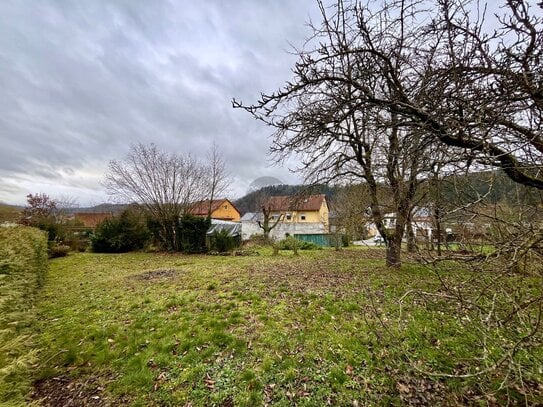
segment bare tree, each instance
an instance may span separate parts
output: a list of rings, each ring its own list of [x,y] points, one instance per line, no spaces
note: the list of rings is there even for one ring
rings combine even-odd
[[[350,184],[339,189],[334,199],[329,204],[329,208],[335,212],[335,232],[337,241],[340,234],[344,233],[356,240],[361,238],[365,238],[367,218],[367,209],[370,203],[368,198],[369,192],[366,184]]]
[[[382,185],[388,186],[393,199],[392,208],[397,214],[397,224],[392,234],[381,232],[387,241],[387,265],[398,265],[395,246],[414,204],[419,181],[446,173],[447,165],[434,167],[431,145],[442,145],[461,157],[468,169],[500,169],[513,181],[539,191],[543,190],[543,29],[542,2],[535,3],[524,0],[505,0],[497,15],[490,15],[483,3],[467,0],[385,0],[380,2],[338,1],[328,9],[319,1],[323,23],[313,27],[313,33],[294,68],[294,78],[276,93],[262,95],[262,99],[250,107],[234,100],[234,106],[244,108],[258,119],[275,128],[273,151],[279,161],[289,155],[300,156],[306,177],[326,179],[354,177],[364,179],[371,191]],[[446,273],[450,272],[449,256],[428,260],[430,270],[435,272],[441,284],[437,292],[407,291],[398,302],[425,300],[440,313],[452,314],[463,324],[466,332],[475,332],[481,351],[468,362],[462,357],[461,369],[450,372],[434,372],[430,367],[422,369],[411,360],[410,367],[427,376],[467,378],[496,373],[503,378],[502,388],[538,391],[537,385],[524,381],[522,360],[541,344],[541,327],[543,304],[540,285],[526,293],[526,286],[533,287],[533,281],[508,277],[518,270],[535,274],[540,281],[543,232],[541,221],[531,222],[541,202],[516,221],[506,219],[504,211],[483,202],[480,197],[446,213],[442,211],[443,197],[436,196],[440,203],[434,215],[438,223],[460,209],[464,214],[479,208],[477,216],[486,217],[496,238],[491,245],[491,253],[481,251],[464,257],[475,261],[462,266],[469,270],[460,285],[450,285]],[[382,202],[378,198],[370,204],[376,225],[382,230]],[[400,315],[399,324],[407,323]]]
[[[169,155],[161,151],[153,144],[148,145],[138,144],[132,146],[128,155],[123,161],[111,161],[105,177],[105,186],[110,194],[125,202],[141,204],[154,219],[160,224],[161,232],[161,239],[167,249],[172,250],[179,246],[175,226],[180,216],[187,212],[192,202],[204,199],[210,189],[207,178],[201,175],[206,172],[206,166],[190,155],[181,156],[174,154]]]
[[[216,197],[226,192],[230,183],[230,177],[227,170],[225,161],[220,152],[218,145],[214,142],[207,156],[207,169],[206,167],[209,185],[209,201],[208,216],[211,216],[213,201]]]
[[[273,216],[273,209],[270,204],[269,195],[264,192],[260,192],[257,202],[258,210],[260,210],[262,214],[262,219],[258,219],[257,222],[258,226],[262,229],[265,241],[270,241],[270,232],[283,220],[284,214],[279,214],[276,219]]]
[[[426,28],[432,47],[421,48],[432,65],[427,71],[425,83],[428,101],[426,107],[411,100],[403,100],[404,108],[397,102],[394,109],[418,122],[440,141],[449,146],[466,151],[468,158],[479,161],[483,164],[500,167],[513,181],[543,190],[543,140],[541,132],[543,124],[543,82],[541,74],[543,70],[543,2],[536,5],[524,0],[505,0],[499,15],[489,16],[485,8],[475,8],[480,3],[445,0],[438,0],[439,10]],[[493,31],[485,31],[485,25],[494,27]]]
[[[543,83],[540,76],[543,47],[541,19],[531,13],[526,1],[506,1],[508,16],[496,18],[502,29],[491,33],[484,33],[485,12],[473,12],[469,1],[435,0],[435,7],[425,7],[422,1],[383,1],[379,9],[373,4],[338,0],[329,10],[319,0],[323,24],[313,27],[313,36],[308,41],[309,50],[298,51],[299,59],[294,69],[295,78],[275,94],[265,95],[253,107],[234,100],[234,106],[244,108],[257,118],[277,129],[272,150],[279,161],[292,154],[302,157],[302,169],[309,180],[318,176],[321,180],[351,176],[363,178],[373,192],[385,180],[394,196],[395,228],[390,231],[383,227],[380,201],[374,199],[370,207],[377,227],[387,243],[387,265],[400,265],[399,246],[408,219],[418,182],[432,167],[431,156],[424,153],[431,143],[442,143],[461,153],[465,162],[501,167],[514,181],[543,189],[543,144],[541,140]]]
[[[354,45],[366,41],[369,34],[376,35],[371,41],[383,43],[390,40],[388,30],[377,33],[363,30],[359,25],[363,15],[356,6],[347,7],[339,1],[335,14],[329,18],[325,7],[320,3],[323,19],[322,27],[314,27],[314,40],[320,44],[315,50],[300,53],[300,59],[295,68],[296,80],[275,94],[265,96],[254,106],[244,106],[234,100],[234,107],[243,107],[257,118],[277,129],[272,149],[278,162],[293,154],[300,154],[307,183],[345,179],[364,180],[368,186],[372,217],[387,246],[386,260],[389,266],[400,267],[401,243],[413,204],[413,199],[431,158],[425,154],[431,142],[429,135],[415,127],[393,110],[376,104],[362,104],[367,89],[391,98],[398,97],[394,83],[379,75],[375,70],[375,60],[353,49]],[[410,45],[405,34],[396,33],[396,48],[390,50],[388,69],[400,72],[402,68],[401,56]],[[393,201],[388,209],[379,198],[379,191],[385,184]],[[391,16],[386,9],[379,15],[391,24],[405,17]],[[395,214],[394,228],[387,228],[384,221],[386,212]]]

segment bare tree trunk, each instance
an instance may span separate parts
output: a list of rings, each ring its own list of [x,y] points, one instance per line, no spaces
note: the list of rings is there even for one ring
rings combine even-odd
[[[402,235],[398,236],[396,234],[392,236],[392,239],[388,240],[386,247],[386,264],[388,267],[399,268],[401,265],[401,236]]]
[[[440,209],[436,206],[434,213],[435,218],[436,222],[436,232],[437,236],[436,238],[437,248],[437,252],[438,256],[442,256],[442,226],[441,213]],[[431,238],[433,242],[434,237],[432,235]]]
[[[406,227],[407,237],[407,249],[408,253],[412,253],[416,252],[416,247],[415,236],[412,223],[410,219],[407,223]]]
[[[269,236],[270,232],[276,227],[281,220],[283,215],[281,213],[278,217],[274,222],[270,222],[271,220],[271,208],[266,205],[268,204],[263,204],[261,208],[263,216],[263,220],[257,222],[259,227],[263,230],[263,235],[265,239],[268,243],[270,238]]]

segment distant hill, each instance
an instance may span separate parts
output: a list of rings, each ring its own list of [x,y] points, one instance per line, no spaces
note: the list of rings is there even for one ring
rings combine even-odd
[[[542,191],[527,187],[517,183],[512,180],[502,171],[486,171],[471,173],[459,176],[451,176],[444,179],[443,186],[443,194],[445,199],[450,202],[457,203],[466,203],[475,201],[478,197],[486,195],[486,202],[514,205],[520,202],[531,204],[542,202],[543,196]]]
[[[486,195],[486,202],[501,203],[512,205],[520,201],[527,203],[537,203],[543,201],[543,192],[517,184],[502,172],[484,171],[486,172],[476,172],[464,175],[446,177],[443,181],[443,196],[445,200],[457,205],[475,201],[478,196]],[[329,205],[334,203],[338,194],[345,187],[337,186],[318,185],[309,187],[302,185],[271,185],[252,192],[233,202],[242,214],[259,211],[259,202],[261,195],[270,196],[295,195],[303,193],[312,194],[325,194]]]
[[[0,223],[7,222],[17,222],[20,218],[23,207],[1,203],[0,204]]]
[[[64,209],[66,212],[71,214],[76,213],[101,213],[110,212],[114,214],[120,213],[130,205],[126,204],[121,204],[103,203],[98,205],[90,207],[80,207],[66,208]]]

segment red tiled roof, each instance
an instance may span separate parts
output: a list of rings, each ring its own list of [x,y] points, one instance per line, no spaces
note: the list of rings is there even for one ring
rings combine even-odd
[[[96,228],[97,225],[107,219],[112,217],[112,213],[109,212],[105,213],[74,213],[74,220],[82,222],[85,227]]]
[[[189,211],[190,214],[196,216],[207,216],[208,214],[210,200],[205,200],[203,201],[199,201],[193,204]],[[228,202],[237,212],[237,208],[227,199],[220,199],[211,201],[211,213],[218,209],[223,203]]]
[[[267,200],[266,204],[270,211],[316,211],[320,210],[322,204],[325,200],[325,195],[321,194],[319,195],[301,196],[279,196],[271,197]]]
[[[207,216],[209,208],[209,204],[210,202],[209,200],[205,200],[203,201],[199,201],[194,203],[189,210],[189,214],[196,216]],[[215,211],[222,203],[225,200],[213,200],[211,204],[211,212]]]

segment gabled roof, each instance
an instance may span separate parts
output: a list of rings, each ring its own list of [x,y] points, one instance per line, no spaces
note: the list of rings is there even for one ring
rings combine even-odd
[[[207,216],[209,208],[210,200],[199,201],[194,203],[189,210],[189,214],[196,216]],[[227,199],[219,199],[211,201],[211,211],[212,213],[218,209],[227,201],[239,214],[239,210]]]
[[[300,196],[277,196],[268,198],[266,204],[270,211],[319,211],[324,201],[325,203],[325,194],[318,194],[320,195]]]
[[[111,212],[87,213],[80,212],[74,214],[74,219],[77,221],[82,222],[85,227],[95,228],[100,223],[107,219],[114,217]]]
[[[260,212],[246,212],[240,220],[242,222],[252,222],[263,221],[263,214]]]

